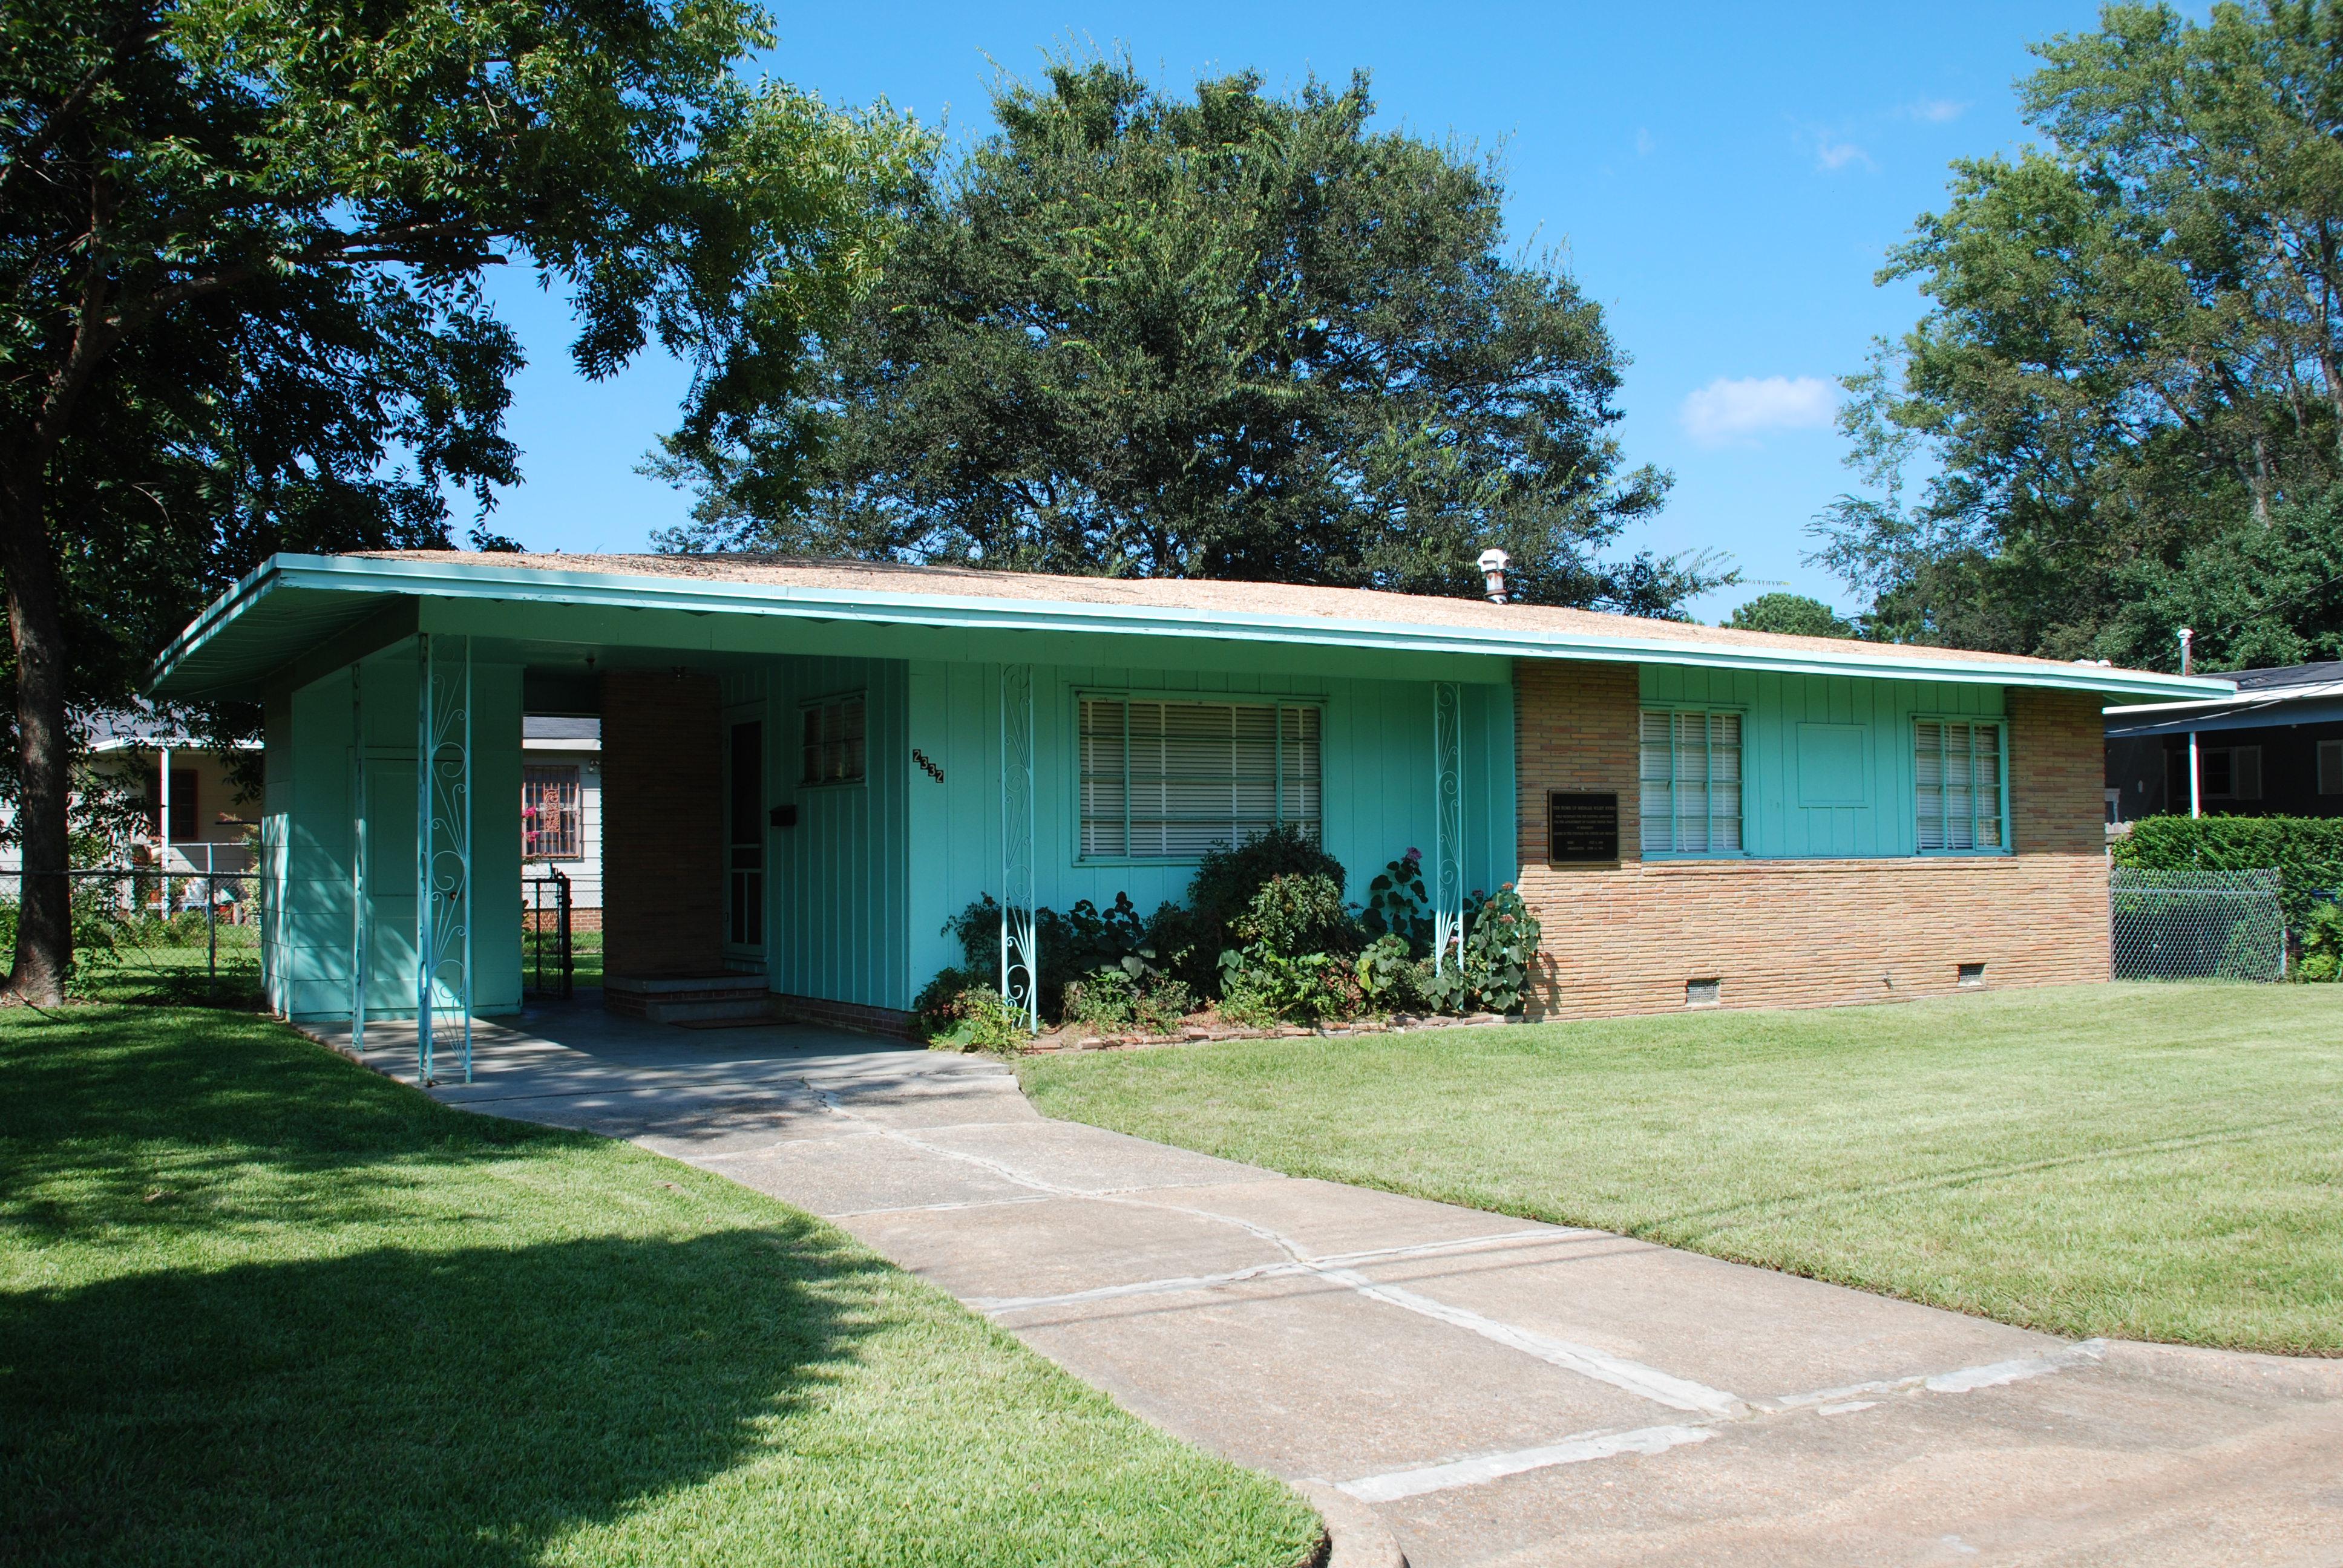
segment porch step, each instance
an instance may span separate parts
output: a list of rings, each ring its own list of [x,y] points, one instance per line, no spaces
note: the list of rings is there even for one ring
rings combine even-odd
[[[705,1026],[717,1023],[754,1021],[770,1016],[769,994],[763,975],[724,973],[685,977],[605,977],[604,1005],[611,1012],[653,1022]]]

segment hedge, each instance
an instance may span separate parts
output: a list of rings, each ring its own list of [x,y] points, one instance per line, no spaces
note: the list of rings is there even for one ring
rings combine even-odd
[[[2137,821],[2127,837],[2115,842],[2110,854],[2117,864],[2147,869],[2237,870],[2277,869],[2283,878],[2282,904],[2288,930],[2298,932],[2318,903],[2343,897],[2343,819],[2222,816],[2197,818],[2158,816]]]

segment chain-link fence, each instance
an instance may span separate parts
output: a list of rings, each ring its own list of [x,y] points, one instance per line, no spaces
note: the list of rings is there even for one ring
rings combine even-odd
[[[187,871],[139,866],[70,870],[75,954],[72,990],[93,999],[255,1005],[261,997],[259,882],[251,871]],[[14,869],[0,873],[0,946],[13,947],[21,878]]]
[[[2166,870],[2118,866],[2112,869],[2109,900],[2115,979],[2221,979],[2271,981],[2286,977],[2287,937],[2280,900],[2282,879],[2278,870]]]

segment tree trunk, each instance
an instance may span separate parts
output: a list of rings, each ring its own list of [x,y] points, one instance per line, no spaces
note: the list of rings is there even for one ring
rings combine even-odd
[[[37,442],[24,441],[0,473],[0,573],[5,573],[6,606],[15,659],[19,792],[16,823],[22,850],[21,892],[13,965],[0,996],[38,1005],[61,1003],[72,957],[71,897],[68,876],[69,746],[66,729],[66,656],[60,575],[45,521],[46,454]]]

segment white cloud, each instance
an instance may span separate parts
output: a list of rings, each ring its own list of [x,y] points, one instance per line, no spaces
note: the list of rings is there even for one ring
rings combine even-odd
[[[1865,168],[1875,168],[1876,165],[1868,153],[1859,145],[1837,138],[1829,132],[1818,129],[1815,134],[1815,152],[1817,166],[1826,171],[1836,171],[1859,162]]]
[[[1836,407],[1836,390],[1831,382],[1815,377],[1718,378],[1686,396],[1680,408],[1680,421],[1688,434],[1703,446],[1718,446],[1746,439],[1765,431],[1830,427]]]
[[[1967,103],[1946,99],[1926,99],[1906,106],[1901,112],[1911,118],[1932,123],[1946,123],[1958,118],[1968,106]]]
[[[1656,145],[1647,128],[1639,128],[1635,134],[1634,144],[1636,153],[1640,156],[1647,156],[1654,151]]]

